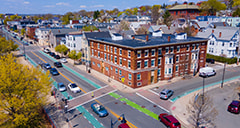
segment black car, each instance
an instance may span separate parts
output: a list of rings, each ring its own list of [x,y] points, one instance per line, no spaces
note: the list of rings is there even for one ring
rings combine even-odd
[[[50,52],[49,54],[54,57],[55,55],[55,53],[54,52]]]
[[[47,69],[51,69],[51,65],[49,63],[45,63],[44,62],[43,67]]]
[[[215,62],[215,60],[210,58],[207,58],[206,61],[208,63],[214,64]]]
[[[60,62],[54,62],[54,66],[58,67],[56,68],[62,67],[62,63]]]
[[[56,68],[51,68],[50,71],[51,74],[54,75],[59,75],[59,73]]]
[[[59,55],[55,55],[54,58],[59,59],[60,59],[60,56]]]

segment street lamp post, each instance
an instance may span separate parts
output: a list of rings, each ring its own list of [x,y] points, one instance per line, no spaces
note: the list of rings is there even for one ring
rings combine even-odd
[[[24,43],[23,45],[24,55],[24,59],[26,60],[25,47]]]
[[[223,74],[222,79],[221,88],[223,88],[224,79],[225,69],[227,63],[226,62],[224,63]]]

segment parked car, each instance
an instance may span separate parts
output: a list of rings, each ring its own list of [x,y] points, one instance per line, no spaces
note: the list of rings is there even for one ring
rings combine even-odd
[[[208,63],[214,64],[215,62],[215,60],[210,58],[207,58],[206,61]]]
[[[45,63],[44,62],[43,67],[47,69],[51,69],[51,65],[49,63]]]
[[[48,53],[52,52],[48,49],[44,49],[43,52]]]
[[[54,75],[59,75],[59,73],[56,68],[51,68],[50,71],[51,74]]]
[[[127,123],[123,123],[119,125],[118,128],[130,128],[128,124]]]
[[[163,113],[159,115],[159,121],[160,121],[165,124],[168,128],[181,128],[181,124],[179,122],[174,116],[170,115],[167,114],[167,113]]]
[[[169,89],[163,89],[160,93],[160,98],[166,100],[168,99],[173,95],[174,91]]]
[[[67,63],[67,62],[66,58],[62,58],[59,60],[63,63]]]
[[[229,104],[228,109],[228,111],[232,113],[239,114],[240,110],[240,101],[234,100]]]
[[[54,52],[50,52],[50,54],[49,52],[50,56],[53,56],[54,58],[55,54]]]
[[[215,70],[211,67],[203,67],[205,68],[200,68],[199,72],[199,76],[203,77],[207,77],[216,75],[216,74]]]
[[[77,93],[81,92],[80,88],[74,83],[69,83],[68,85],[68,89],[69,88],[71,92],[76,93]]]
[[[91,107],[94,112],[98,115],[100,116],[98,117],[104,117],[108,115],[108,113],[106,109],[101,105],[97,103],[93,103],[92,105],[91,103]]]
[[[54,55],[54,58],[59,59],[60,59],[60,56],[58,55]]]
[[[56,68],[63,67],[61,62],[54,62],[54,66],[58,67]]]
[[[66,86],[62,83],[58,83],[58,87],[60,92],[62,92],[67,90]]]

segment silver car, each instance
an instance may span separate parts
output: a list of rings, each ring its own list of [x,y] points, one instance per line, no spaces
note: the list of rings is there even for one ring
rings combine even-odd
[[[166,100],[168,99],[173,95],[174,91],[169,89],[163,89],[160,93],[160,98]]]
[[[66,86],[62,83],[58,83],[58,87],[60,92],[62,92],[67,90]]]

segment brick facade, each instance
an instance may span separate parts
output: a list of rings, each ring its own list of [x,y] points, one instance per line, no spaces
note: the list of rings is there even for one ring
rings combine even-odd
[[[170,79],[177,76],[181,76],[185,74],[191,74],[198,71],[200,67],[205,67],[205,62],[207,45],[207,41],[198,41],[183,43],[168,44],[160,46],[149,47],[135,48],[127,47],[115,44],[102,41],[94,40],[90,40],[91,67],[91,68],[104,74],[108,76],[113,79],[117,80],[130,87],[135,88],[144,86],[148,85],[152,83],[156,83],[160,80]]]

